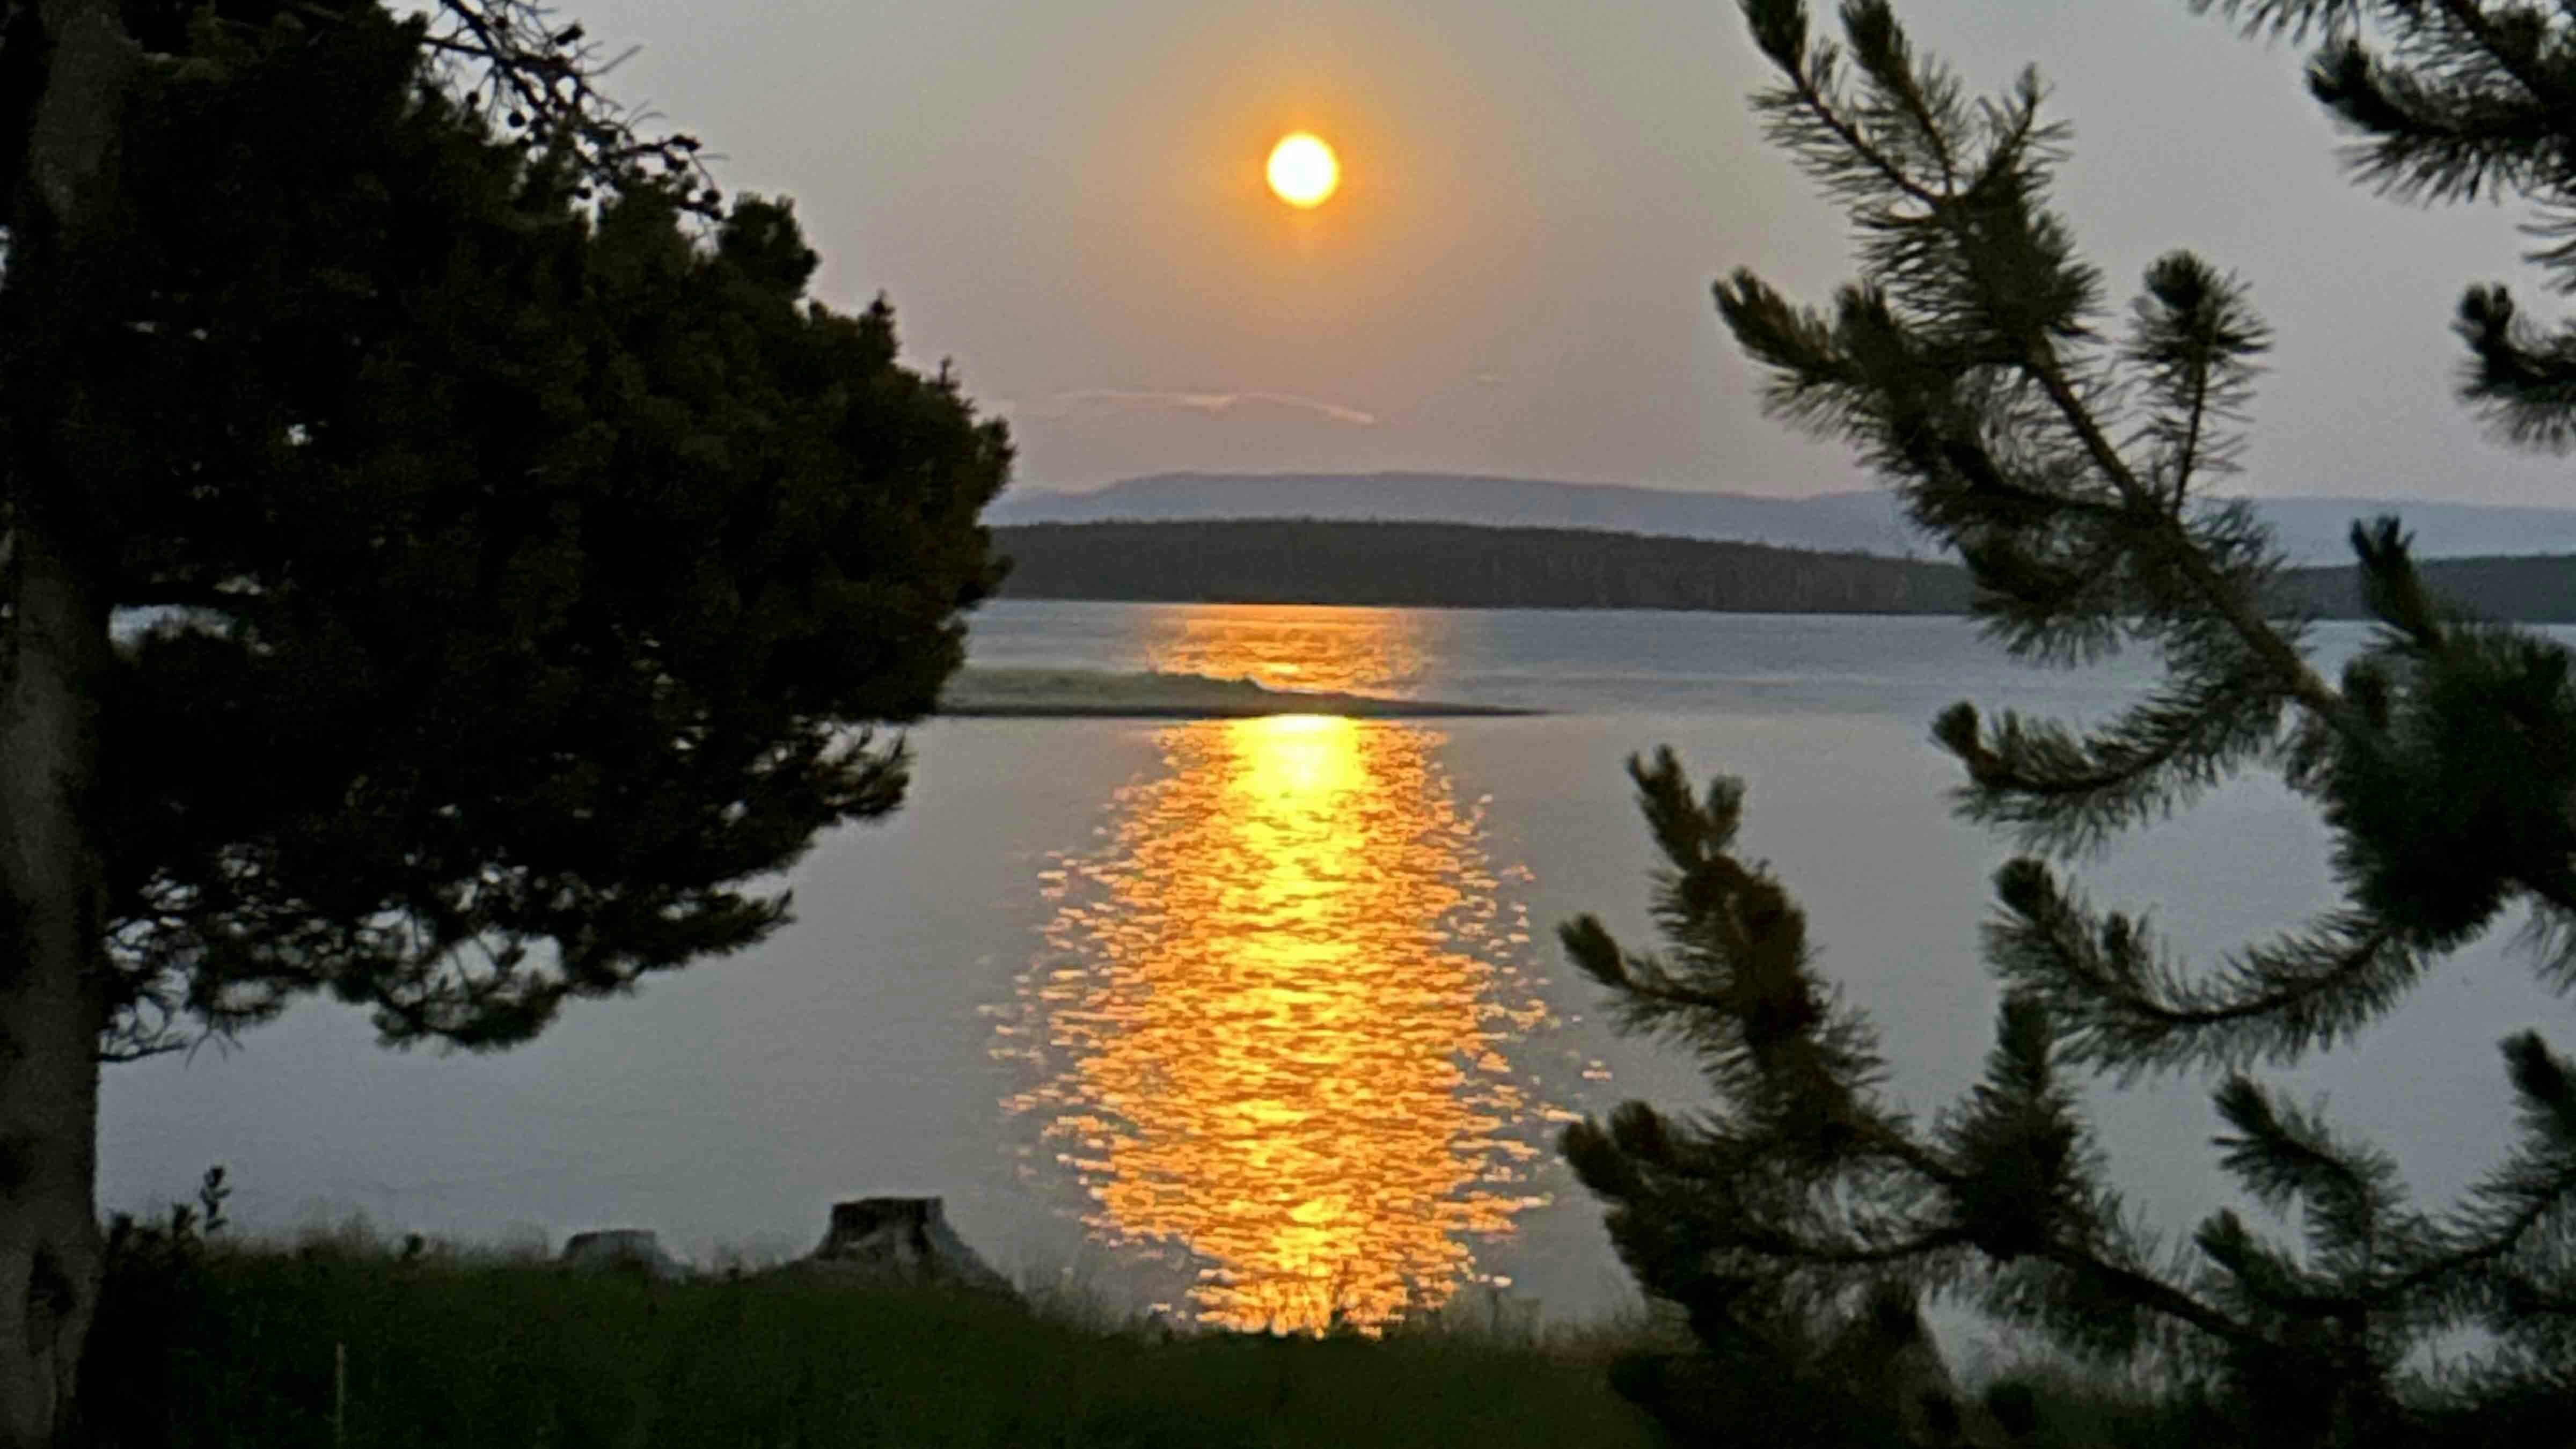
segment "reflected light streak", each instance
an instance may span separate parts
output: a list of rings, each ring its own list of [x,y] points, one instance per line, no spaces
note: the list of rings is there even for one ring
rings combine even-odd
[[[1044,1084],[1008,1104],[1036,1115],[1093,1202],[1087,1222],[1110,1241],[1179,1246],[1202,1265],[1190,1295],[1202,1321],[1238,1328],[1312,1333],[1342,1323],[1372,1332],[1407,1312],[1438,1304],[1474,1275],[1472,1238],[1505,1233],[1525,1206],[1541,1110],[1510,1082],[1506,1045],[1547,1018],[1536,1000],[1504,1002],[1529,936],[1482,858],[1477,817],[1459,810],[1434,757],[1441,737],[1414,726],[1314,716],[1195,723],[1163,732],[1167,774],[1121,792],[1109,844],[1053,877],[1060,906],[1021,1004]]]
[[[1390,695],[1407,694],[1424,670],[1425,660],[1412,618],[1400,611],[1345,608],[1220,607],[1194,606],[1162,612],[1145,647],[1149,666],[1157,672],[1250,680],[1279,690]]]

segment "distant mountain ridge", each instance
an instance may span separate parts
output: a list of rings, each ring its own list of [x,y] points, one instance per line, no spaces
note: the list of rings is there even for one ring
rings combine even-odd
[[[1892,494],[1882,491],[1840,492],[1797,498],[1490,476],[1423,473],[1325,474],[1168,473],[1129,479],[1083,494],[1024,487],[1007,492],[985,514],[994,525],[1120,521],[1159,522],[1258,518],[1449,523],[1502,527],[1585,530],[1764,544],[1786,548],[1937,558],[1943,551],[1912,527]],[[2419,558],[2576,553],[2576,506],[2565,509],[2334,497],[2257,500],[2293,563],[2334,564],[2349,562],[2348,530],[2356,519],[2395,511],[2415,534]]]

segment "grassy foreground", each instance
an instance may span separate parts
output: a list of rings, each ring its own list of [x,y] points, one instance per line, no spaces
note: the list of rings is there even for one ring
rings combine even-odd
[[[1574,1349],[1454,1330],[1317,1341],[1108,1329],[973,1297],[867,1289],[794,1274],[667,1283],[539,1265],[234,1248],[194,1255],[168,1273],[129,1281],[95,1342],[87,1402],[106,1442],[125,1445],[626,1449],[630,1446],[1199,1446],[1645,1446],[1659,1442],[1648,1421],[1611,1391],[1601,1359]]]
[[[1530,1303],[1470,1292],[1378,1339],[1191,1333],[1121,1316],[1074,1283],[1037,1291],[1032,1304],[789,1270],[656,1281],[637,1273],[564,1270],[537,1248],[462,1250],[412,1237],[398,1250],[361,1222],[285,1245],[219,1238],[225,1193],[220,1170],[209,1173],[198,1202],[149,1225],[120,1217],[110,1235],[108,1279],[84,1366],[83,1413],[96,1449],[495,1446],[565,1449],[714,1445],[783,1449],[831,1446],[1444,1446],[1796,1446],[1879,1449],[1905,1437],[1867,1399],[1870,1362],[1740,1360],[1731,1369],[1693,1349],[1677,1324],[1647,1316],[1583,1327],[1540,1327]],[[2041,1359],[1969,1374],[1979,1429],[1956,1442],[2010,1449],[2233,1449],[2265,1443],[2204,1400],[2075,1372]],[[1628,1396],[1665,1418],[1670,1438]]]

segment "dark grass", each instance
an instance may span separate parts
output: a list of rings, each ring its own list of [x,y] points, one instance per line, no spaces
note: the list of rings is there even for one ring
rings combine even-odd
[[[1717,1384],[1670,1440],[1612,1387],[1641,1361],[1668,1362],[1687,1342],[1646,1314],[1578,1328],[1540,1326],[1526,1303],[1473,1293],[1382,1338],[1173,1333],[1075,1289],[1040,1292],[1033,1305],[790,1271],[660,1282],[627,1273],[568,1271],[534,1256],[390,1249],[368,1234],[282,1246],[217,1246],[181,1234],[123,1254],[92,1343],[85,1400],[102,1449],[497,1446],[584,1449],[712,1445],[757,1449],[857,1446],[1425,1446],[1880,1445],[1879,1419],[1836,1395],[1765,1374]],[[1983,1371],[1986,1403],[2000,1385],[2030,1449],[2221,1449],[2247,1442],[2218,1415],[2124,1381],[2088,1377],[2041,1360]]]
[[[98,1338],[90,1410],[109,1444],[374,1448],[476,1446],[625,1449],[629,1446],[1104,1446],[1649,1445],[1658,1442],[1646,1419],[1613,1393],[1598,1357],[1478,1334],[1434,1331],[1323,1340],[1105,1329],[973,1296],[867,1288],[796,1273],[667,1283],[539,1265],[236,1249],[205,1254],[180,1277],[137,1294]]]

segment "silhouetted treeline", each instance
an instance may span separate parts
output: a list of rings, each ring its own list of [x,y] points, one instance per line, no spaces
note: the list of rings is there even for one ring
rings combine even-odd
[[[1001,591],[1008,597],[1405,606],[1650,609],[1835,613],[1961,613],[1970,598],[1967,575],[1956,566],[1856,554],[1816,553],[1749,544],[1576,530],[1503,528],[1435,523],[1243,520],[1239,521],[1033,525],[994,529],[996,548],[1016,561]]]
[[[1294,520],[1226,520],[1142,523],[1037,524],[994,529],[996,547],[1015,561],[1001,594],[1021,598],[1435,607],[1672,609],[1741,612],[1963,614],[1972,594],[1967,572],[1956,564],[1693,539],[1564,529],[1525,529],[1437,523]],[[2535,556],[2429,560],[2421,572],[2437,594],[2480,617],[2529,622],[2576,623],[2576,556]],[[2346,567],[2287,570],[2275,603],[2318,618],[2362,618],[2358,574]]]
[[[2554,555],[2426,560],[2418,568],[2433,594],[2464,613],[2485,619],[2538,623],[2576,623],[2576,556]],[[2281,580],[2284,599],[2314,618],[2343,619],[2365,617],[2358,570],[2354,567],[2290,570]]]

